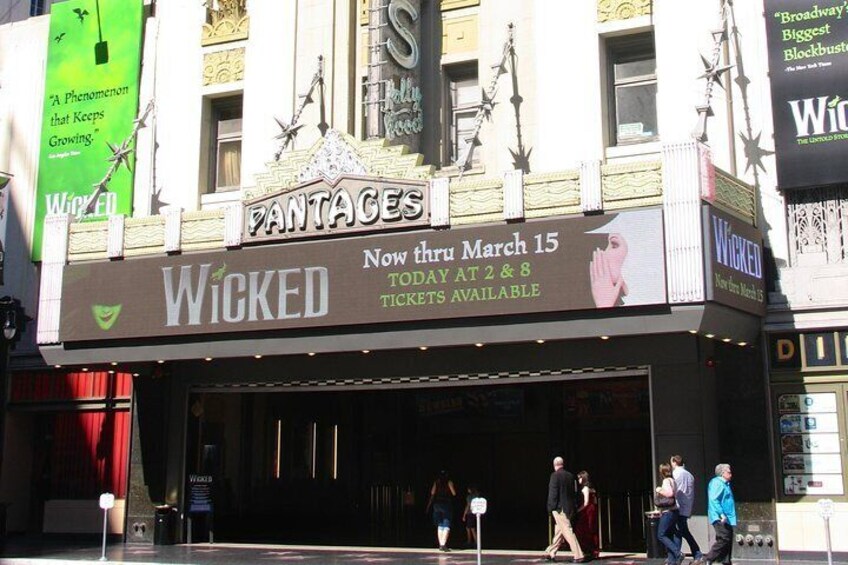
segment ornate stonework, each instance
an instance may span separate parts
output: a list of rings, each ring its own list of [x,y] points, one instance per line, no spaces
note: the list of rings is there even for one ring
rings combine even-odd
[[[715,169],[716,177],[715,181],[716,189],[715,204],[723,209],[751,224],[756,224],[756,192],[753,186],[748,185],[740,180],[721,170]]]
[[[486,178],[452,182],[450,186],[450,201],[451,225],[459,225],[498,221],[502,221],[504,208],[503,195],[503,178]]]
[[[181,230],[181,241],[183,250],[193,250],[219,248],[224,245],[224,232],[225,212],[222,208],[207,211],[187,212],[182,215]]]
[[[640,16],[651,15],[652,11],[652,0],[598,0],[597,9],[597,19],[600,24],[604,22],[629,19]]]
[[[164,251],[165,235],[165,219],[163,215],[137,218],[128,218],[125,223],[124,246],[126,256],[132,256],[145,255],[153,253],[160,253]]]
[[[207,0],[207,23],[203,25],[201,44],[204,46],[239,40],[248,39],[249,19],[246,8],[246,0]]]
[[[610,210],[644,206],[657,205],[662,203],[662,164],[659,160],[618,165],[605,165],[601,167],[602,177],[602,184],[603,206],[604,210]]]
[[[574,170],[554,173],[536,174],[525,175],[524,186],[525,214],[527,218],[536,218],[554,215],[562,215],[579,213],[581,208],[580,170]]]
[[[69,259],[74,260],[106,259],[108,246],[108,222],[75,222],[70,224],[68,248],[69,252]]]
[[[332,180],[344,173],[360,174],[399,179],[424,180],[432,178],[433,166],[422,165],[423,156],[419,154],[410,154],[405,146],[390,146],[384,139],[361,142],[350,136],[334,130],[329,130],[326,136],[320,139],[308,150],[293,151],[283,154],[280,160],[269,163],[266,172],[256,176],[256,188],[245,189],[243,199],[250,199],[261,195],[288,189],[292,189],[303,182],[322,176]]]
[[[204,54],[203,71],[203,86],[233,82],[239,81],[243,80],[244,71],[245,47]]]

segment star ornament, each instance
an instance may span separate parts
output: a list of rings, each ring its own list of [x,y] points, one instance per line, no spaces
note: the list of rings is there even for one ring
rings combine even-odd
[[[118,168],[122,164],[124,164],[128,170],[131,170],[129,159],[130,154],[135,150],[129,147],[129,141],[125,140],[119,147],[108,142],[106,142],[112,152],[111,156],[106,159],[110,162],[117,163]]]
[[[281,130],[281,132],[274,139],[281,140],[285,140],[287,143],[292,140],[296,137],[299,131],[303,126],[301,125],[287,124],[280,120],[276,118],[274,118]]]
[[[491,120],[492,113],[496,104],[496,102],[491,98],[489,96],[485,90],[483,90],[479,107],[480,110],[487,121]]]
[[[721,75],[731,69],[735,65],[719,65],[709,62],[705,57],[701,56],[706,71],[697,78],[715,81],[721,86],[723,86],[720,80]]]

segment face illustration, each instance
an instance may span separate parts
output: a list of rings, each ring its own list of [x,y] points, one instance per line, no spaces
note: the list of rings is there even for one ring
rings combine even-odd
[[[628,249],[626,240],[618,233],[611,233],[608,237],[608,244],[605,250],[608,261],[609,270],[611,278],[614,283],[621,280],[621,270],[627,255]]]

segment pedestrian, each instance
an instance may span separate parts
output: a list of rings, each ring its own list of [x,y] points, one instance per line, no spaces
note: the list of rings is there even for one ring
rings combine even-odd
[[[708,485],[708,518],[713,526],[715,534],[715,540],[709,552],[693,563],[693,565],[699,565],[720,561],[726,565],[730,565],[734,535],[733,530],[737,523],[734,495],[730,484],[732,473],[730,465],[722,463],[715,467],[715,476]]]
[[[552,514],[556,525],[552,542],[546,549],[543,557],[544,561],[555,561],[556,554],[564,541],[570,546],[573,556],[573,563],[583,563],[589,560],[584,555],[571,524],[575,514],[576,482],[573,475],[564,469],[564,461],[562,457],[555,457],[553,461],[554,470],[550,477],[548,491],[547,511]]]
[[[597,494],[587,471],[583,470],[577,474],[578,485],[580,489],[581,504],[576,512],[574,530],[581,548],[585,554],[594,558],[599,557],[599,528],[598,515]]]
[[[432,507],[432,513],[433,522],[437,530],[437,538],[440,551],[446,552],[450,551],[447,545],[450,531],[453,511],[453,499],[456,495],[456,490],[454,484],[450,479],[447,471],[442,470],[432,484],[430,491],[430,496],[424,513],[429,513]]]
[[[675,483],[671,471],[671,466],[667,463],[661,463],[659,467],[659,472],[662,482],[660,486],[656,488],[655,505],[661,512],[657,535],[658,539],[666,548],[667,556],[666,565],[678,565],[683,562],[684,557],[676,542],[677,530],[678,507],[675,497]]]
[[[693,558],[697,560],[702,556],[700,547],[688,528],[688,521],[691,516],[694,503],[695,489],[695,480],[693,475],[686,469],[682,456],[674,454],[670,459],[672,474],[675,484],[675,498],[678,506],[677,535],[676,541],[678,549],[682,551],[682,540],[686,540]]]
[[[478,487],[471,485],[467,487],[466,503],[462,518],[465,525],[467,540],[467,544],[468,548],[477,548],[477,541],[476,516],[471,511],[471,502],[473,499],[481,496]]]

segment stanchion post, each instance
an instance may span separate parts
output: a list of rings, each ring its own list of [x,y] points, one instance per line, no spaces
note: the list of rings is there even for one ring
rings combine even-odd
[[[482,534],[481,525],[481,516],[486,513],[487,507],[487,499],[480,497],[474,497],[470,503],[470,511],[476,516],[477,534],[477,565],[481,565],[482,561],[482,547],[481,538]]]
[[[833,514],[833,501],[830,499],[819,499],[818,502],[819,512],[824,521],[825,532],[827,552],[828,565],[833,565],[831,540],[830,519]]]
[[[100,561],[107,561],[106,552],[107,535],[108,525],[108,510],[114,507],[115,499],[114,494],[108,493],[104,493],[100,495],[99,504],[100,508],[103,509],[103,526],[102,547],[102,551]]]

